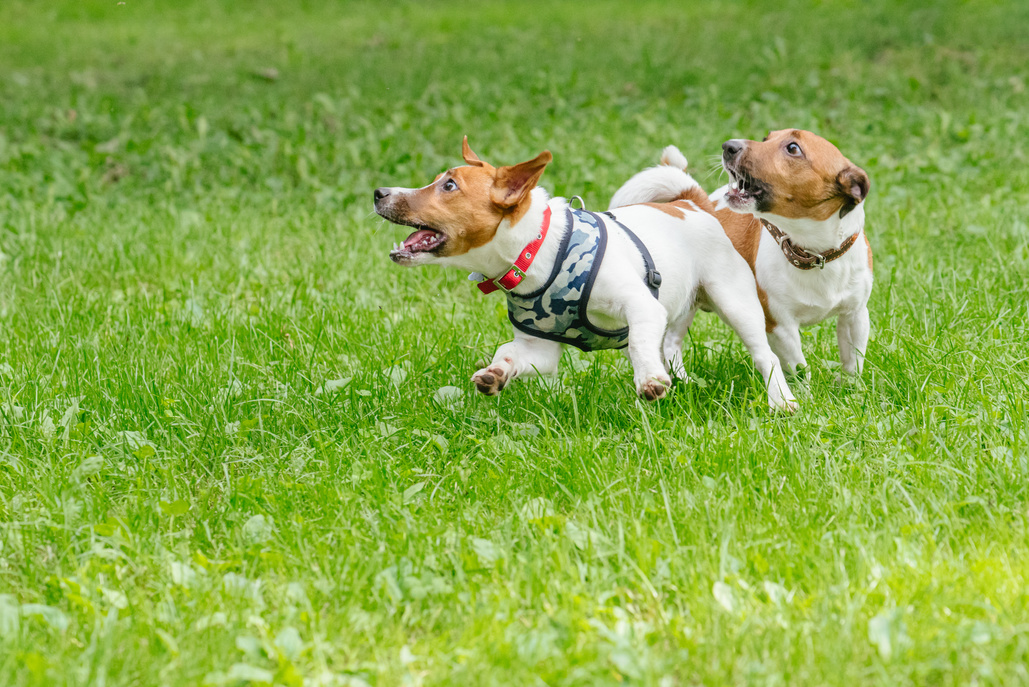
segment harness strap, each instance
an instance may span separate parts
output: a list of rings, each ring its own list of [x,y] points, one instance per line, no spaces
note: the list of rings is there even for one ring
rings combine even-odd
[[[603,214],[609,217],[615,224],[619,226],[636,246],[642,256],[645,266],[646,272],[645,281],[654,298],[659,299],[659,288],[662,282],[662,278],[660,273],[656,268],[655,264],[649,251],[639,237],[626,226],[615,218],[610,212],[603,212]]]

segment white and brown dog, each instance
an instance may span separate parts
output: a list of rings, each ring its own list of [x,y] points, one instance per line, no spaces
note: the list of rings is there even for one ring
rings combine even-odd
[[[660,165],[636,174],[612,197],[611,208],[646,202],[671,202],[672,207],[695,203],[716,216],[739,253],[755,273],[759,297],[765,309],[766,328],[771,346],[790,374],[807,365],[801,346],[800,329],[837,315],[837,342],[844,374],[861,375],[869,334],[869,316],[867,306],[873,283],[872,251],[864,232],[864,202],[869,190],[869,178],[830,142],[808,131],[794,129],[771,132],[762,142],[734,139],[723,143],[722,164],[732,182],[714,193],[708,202],[697,201],[696,183],[686,171],[687,160],[673,145],[665,149]]]
[[[627,347],[638,395],[650,401],[663,397],[671,383],[669,370],[683,376],[681,345],[698,302],[710,304],[740,336],[763,377],[769,405],[776,409],[795,410],[795,400],[764,334],[764,317],[751,272],[713,217],[695,206],[636,205],[601,214],[572,209],[564,198],[551,198],[537,184],[552,156],[549,152],[514,166],[495,167],[481,160],[463,140],[464,165],[447,170],[422,189],[385,187],[374,190],[375,212],[394,223],[416,228],[389,256],[400,265],[442,264],[480,273],[479,289],[485,292],[505,290],[515,339],[499,347],[490,363],[471,378],[481,392],[495,395],[514,377],[556,372],[563,342],[588,350]],[[701,198],[707,195],[691,180]]]

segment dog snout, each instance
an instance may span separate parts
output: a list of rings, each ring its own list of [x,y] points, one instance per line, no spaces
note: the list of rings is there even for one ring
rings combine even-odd
[[[389,196],[391,192],[389,188],[384,187],[380,187],[375,189],[373,193],[374,200],[376,203],[381,200]]]
[[[737,158],[745,146],[745,141],[738,139],[732,139],[723,143],[722,147],[723,151],[723,159],[728,161]]]

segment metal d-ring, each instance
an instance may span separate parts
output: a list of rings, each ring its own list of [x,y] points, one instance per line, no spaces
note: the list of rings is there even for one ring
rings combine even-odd
[[[569,203],[569,207],[572,207],[573,202],[578,199],[580,206],[581,210],[586,210],[585,203],[581,196],[575,195],[570,198]]]

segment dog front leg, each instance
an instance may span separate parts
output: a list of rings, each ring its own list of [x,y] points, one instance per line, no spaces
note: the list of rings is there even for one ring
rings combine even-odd
[[[628,303],[625,313],[629,329],[628,336],[628,355],[634,369],[634,381],[638,396],[644,400],[653,401],[664,397],[671,384],[671,379],[666,371],[662,355],[662,344],[667,326],[667,313],[664,307],[650,295],[649,291],[643,291],[638,299],[634,299]]]
[[[479,370],[471,377],[479,391],[487,395],[496,395],[514,378],[520,376],[532,376],[538,374],[551,374],[557,371],[561,353],[561,343],[535,337],[516,330],[514,340],[499,347],[488,367]]]
[[[678,318],[669,321],[663,344],[663,353],[666,371],[682,380],[687,380],[688,376],[684,364],[684,358],[682,348],[682,344],[696,313],[695,306]]]
[[[840,315],[837,322],[837,337],[843,373],[848,375],[861,376],[870,330],[870,324],[867,306],[863,306],[854,312]]]
[[[795,376],[800,368],[806,368],[806,361],[801,344],[800,330],[798,325],[787,323],[778,323],[767,337],[773,351],[779,359],[785,370],[791,376]]]

